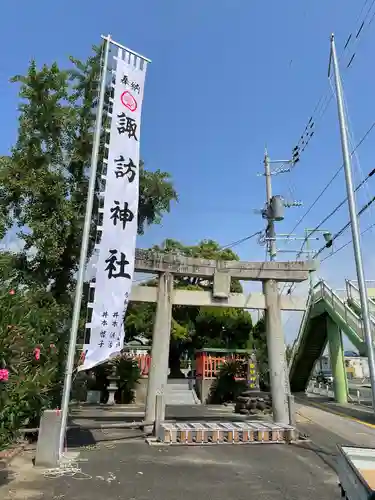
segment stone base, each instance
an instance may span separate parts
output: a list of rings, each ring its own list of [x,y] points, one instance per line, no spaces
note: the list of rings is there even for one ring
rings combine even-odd
[[[234,412],[244,415],[255,415],[261,413],[272,413],[272,404],[271,397],[270,393],[251,389],[243,391],[241,395],[237,397]]]
[[[146,404],[147,393],[148,383],[148,378],[146,377],[142,377],[138,382],[138,384],[135,390],[135,404],[144,405]]]
[[[205,422],[165,423],[161,424],[156,438],[159,443],[168,444],[226,444],[285,443],[289,443],[296,440],[298,433],[295,428],[289,425],[271,423],[256,421],[246,421],[242,422]]]
[[[60,428],[61,426],[61,410],[45,410],[41,418],[40,422],[37,445],[35,460],[35,465],[50,468],[58,467],[60,458],[59,453]]]
[[[216,379],[205,379],[197,378],[195,382],[195,387],[196,393],[202,404],[206,404],[207,402],[211,387],[215,380]]]

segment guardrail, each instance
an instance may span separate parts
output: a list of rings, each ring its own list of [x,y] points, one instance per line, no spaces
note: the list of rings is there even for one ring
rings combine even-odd
[[[314,394],[323,396],[334,399],[334,392],[331,385],[330,384],[326,384],[318,383],[318,385],[317,386],[314,382],[310,382],[307,387],[305,392],[307,393],[305,394]]]

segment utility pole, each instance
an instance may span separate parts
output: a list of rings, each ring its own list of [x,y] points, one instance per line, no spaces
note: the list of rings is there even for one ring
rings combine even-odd
[[[267,280],[263,282],[263,290],[266,304],[265,315],[267,346],[269,365],[269,377],[271,386],[273,417],[274,421],[284,423],[290,423],[290,388],[286,358],[285,343],[282,324],[281,313],[279,306],[279,289],[277,281],[271,280]],[[267,222],[266,231],[266,240],[267,248],[271,261],[275,260],[277,252],[276,247],[276,235],[274,221],[283,219],[283,210],[284,206],[280,197],[272,197],[271,169],[271,162],[267,152],[265,150],[264,161],[264,173],[266,181],[266,203],[263,215]],[[275,201],[281,202],[282,206]]]
[[[266,149],[264,159],[264,173],[266,181],[266,210],[268,215],[271,215],[272,184],[271,179],[270,159]],[[268,251],[271,261],[275,260],[277,252],[276,247],[276,238],[274,222],[273,218],[269,217],[267,219],[266,237],[270,239],[268,241],[267,239]]]
[[[345,174],[347,194],[351,225],[353,246],[361,304],[361,312],[364,329],[364,335],[367,348],[371,383],[372,395],[372,404],[374,412],[375,410],[375,360],[371,328],[369,316],[368,297],[364,274],[358,223],[357,212],[353,186],[351,167],[351,157],[349,152],[347,126],[343,102],[343,94],[340,73],[335,44],[334,36],[332,33],[331,38],[331,47],[329,63],[328,77],[330,77],[331,62],[332,62],[335,82],[337,103],[338,117],[340,129],[342,152]]]

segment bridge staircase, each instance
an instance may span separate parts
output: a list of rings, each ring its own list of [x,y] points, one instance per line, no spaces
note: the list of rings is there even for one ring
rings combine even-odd
[[[289,367],[290,385],[292,392],[301,392],[305,391],[315,363],[324,352],[328,338],[328,317],[334,322],[358,350],[361,355],[366,355],[366,346],[364,341],[363,324],[360,314],[360,305],[358,289],[353,282],[348,281],[346,289],[347,295],[343,298],[324,281],[320,280],[310,291],[306,307],[301,324],[298,336],[294,345]],[[375,331],[375,302],[370,298],[369,303],[373,335]]]

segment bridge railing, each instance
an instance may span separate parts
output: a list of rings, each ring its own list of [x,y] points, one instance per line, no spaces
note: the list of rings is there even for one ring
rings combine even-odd
[[[332,308],[344,321],[350,328],[356,332],[359,337],[363,339],[363,324],[361,319],[346,302],[341,299],[338,294],[323,281],[319,282],[321,297],[325,299],[326,301]]]
[[[346,280],[346,285],[347,295],[350,300],[360,308],[361,304],[360,293],[357,285],[354,283],[357,283],[349,280]],[[373,323],[375,322],[375,301],[370,297],[368,297],[368,301],[369,311],[370,312]]]
[[[310,312],[311,306],[323,298],[342,319],[359,337],[363,339],[363,324],[361,319],[339,295],[323,280],[320,280],[309,293],[308,299],[301,323],[298,335],[294,344],[291,359],[289,366],[289,373],[293,368],[295,358],[299,351]]]

